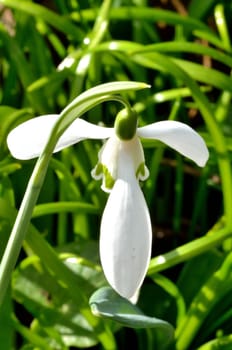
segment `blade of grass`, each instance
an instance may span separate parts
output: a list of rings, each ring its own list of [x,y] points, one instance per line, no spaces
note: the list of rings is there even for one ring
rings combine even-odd
[[[139,9],[135,6],[126,6],[122,7],[112,7],[110,13],[110,19],[113,20],[123,21],[134,20],[138,20],[152,22],[161,21],[171,25],[181,25],[187,30],[192,31],[196,29],[204,31],[210,33],[212,33],[211,29],[201,21],[198,20],[192,17],[182,16],[172,11],[158,9],[156,8],[144,7],[140,7]],[[78,22],[83,18],[88,21],[93,21],[96,16],[96,12],[92,9],[88,9],[81,11],[81,14],[75,13],[71,15],[74,20]]]

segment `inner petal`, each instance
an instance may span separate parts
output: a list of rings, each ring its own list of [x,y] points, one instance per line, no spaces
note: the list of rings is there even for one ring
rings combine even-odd
[[[145,165],[145,162],[143,150],[141,143],[137,136],[132,139],[127,141],[123,141],[119,139],[116,135],[109,138],[100,151],[98,156],[99,160],[97,166],[93,169],[92,174],[93,177],[98,180],[102,178],[103,182],[102,185],[102,189],[107,192],[110,192],[116,180],[120,178],[127,179],[134,178],[136,175],[137,179],[144,180],[148,177],[149,173]]]

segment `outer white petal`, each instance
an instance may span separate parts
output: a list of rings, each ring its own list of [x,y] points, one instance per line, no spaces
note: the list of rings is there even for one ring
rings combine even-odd
[[[15,158],[25,160],[34,158],[39,156],[44,148],[54,125],[58,119],[60,115],[45,115],[34,118],[23,123],[18,126],[10,132],[7,138],[7,142],[10,152]],[[54,152],[56,152],[64,148],[74,144],[86,138],[99,139],[108,138],[113,133],[113,129],[101,127],[87,122],[81,119],[76,119],[63,134],[56,145]]]
[[[100,239],[100,257],[104,273],[110,285],[122,296],[128,299],[133,298],[143,282],[148,266],[150,260],[151,252],[152,232],[150,218],[147,206],[143,194],[135,177],[129,182],[122,179],[117,180],[111,192],[102,217]]]
[[[180,122],[174,121],[161,121],[137,129],[137,135],[143,138],[147,138],[159,140],[181,153],[183,155],[191,159],[195,162],[200,166],[204,166],[209,157],[209,153],[205,143],[201,136],[189,126]]]

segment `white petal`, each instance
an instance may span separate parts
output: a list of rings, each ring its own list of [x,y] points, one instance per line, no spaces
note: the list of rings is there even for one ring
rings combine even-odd
[[[112,135],[114,134],[114,129],[100,126],[90,123],[82,119],[78,118],[66,129],[66,130],[61,137],[57,143],[55,151],[59,151],[60,150],[76,143],[82,140],[87,139],[104,139],[108,138]]]
[[[46,115],[31,119],[19,125],[8,134],[7,141],[8,147],[11,153],[15,158],[24,160],[34,158],[38,156],[42,151],[47,141],[52,128],[58,119],[60,115]]]
[[[133,298],[143,282],[148,266],[150,260],[151,252],[152,232],[150,218],[147,206],[143,194],[135,177],[129,182],[122,179],[117,180],[111,192],[102,217],[100,239],[100,256],[102,265],[106,278],[111,286],[122,296],[128,299]]]
[[[54,124],[58,121],[59,115],[44,115],[29,120],[21,124],[10,132],[7,138],[7,142],[10,152],[15,158],[25,160],[34,158],[39,156],[43,150],[47,142]],[[81,119],[76,119],[63,134],[56,145],[54,152],[56,152],[64,148],[74,144],[86,138],[101,139],[109,137],[112,133],[113,129],[101,127],[87,122]]]
[[[159,140],[181,153],[183,155],[191,159],[195,162],[200,166],[204,166],[209,157],[209,153],[205,143],[201,136],[189,126],[180,122],[174,121],[161,121],[137,129],[137,135],[143,138],[146,138]]]

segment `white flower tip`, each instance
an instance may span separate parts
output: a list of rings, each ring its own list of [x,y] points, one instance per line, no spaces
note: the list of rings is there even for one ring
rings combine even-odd
[[[203,139],[199,134],[198,137],[198,144],[196,144],[196,148],[195,152],[191,152],[191,153],[189,156],[189,158],[193,160],[198,166],[203,167],[205,166],[208,160],[209,156],[209,152],[204,140]]]
[[[209,153],[207,147],[206,149],[203,153],[200,159],[199,158],[197,162],[196,160],[196,164],[201,167],[204,167],[205,166],[207,162],[209,157]]]
[[[129,298],[129,300],[132,304],[136,304],[138,300],[140,292],[140,289],[137,289],[133,296]]]

